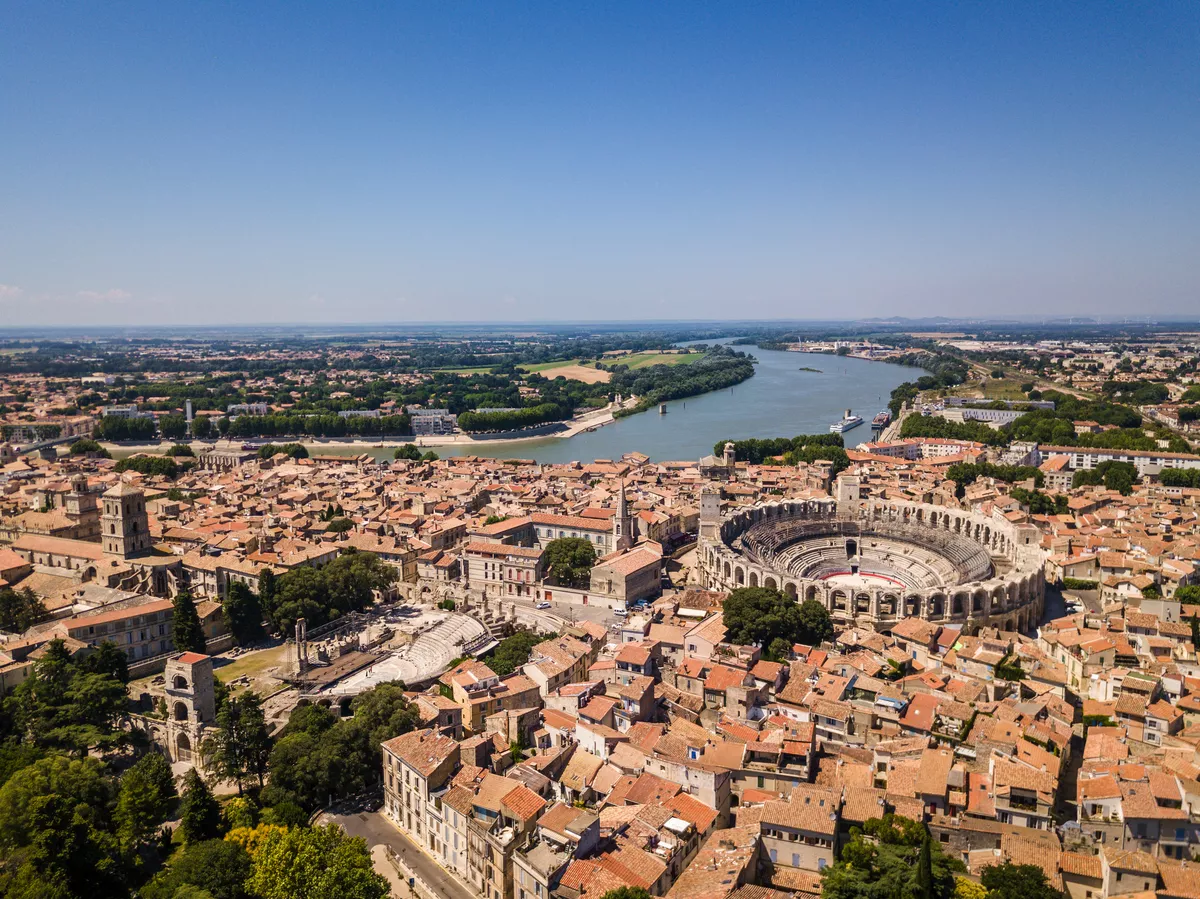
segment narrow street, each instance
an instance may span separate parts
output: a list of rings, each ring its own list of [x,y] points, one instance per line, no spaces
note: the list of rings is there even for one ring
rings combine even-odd
[[[387,878],[392,885],[394,899],[407,899],[410,893],[406,879],[397,873],[385,854],[375,847],[390,847],[398,853],[402,862],[421,878],[433,891],[429,899],[477,899],[476,893],[466,884],[440,866],[388,820],[382,812],[361,812],[347,815],[323,814],[319,823],[337,823],[348,835],[363,837],[372,851],[376,871]],[[425,891],[418,888],[418,894],[423,895]]]

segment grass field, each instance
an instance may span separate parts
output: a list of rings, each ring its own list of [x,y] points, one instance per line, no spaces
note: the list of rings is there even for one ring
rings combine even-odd
[[[648,351],[617,357],[607,357],[604,362],[612,364],[623,364],[629,366],[632,370],[661,364],[674,365],[691,363],[701,358],[704,354],[699,352],[677,353],[667,353],[656,351]]]
[[[468,376],[474,374],[489,373],[494,366],[481,366],[474,367],[451,369],[439,369],[433,370],[429,373],[437,373],[454,374],[464,376]]]
[[[983,384],[983,390],[984,396],[990,399],[1015,400],[1024,400],[1028,398],[1020,388],[1020,384],[1025,382],[1007,379],[993,379],[989,377]]]
[[[591,364],[582,364],[575,360],[562,360],[553,362],[541,363],[519,367],[522,371],[541,374],[550,379],[563,377],[589,384],[598,383],[607,383],[611,378],[611,373],[597,369]]]
[[[240,685],[232,685],[232,682],[244,676],[250,680],[249,687],[258,692],[260,696],[273,690],[279,684],[279,679],[267,670],[283,666],[285,658],[285,645],[280,645],[271,648],[245,654],[228,663],[214,668],[214,672],[218,678],[236,692],[244,687]]]

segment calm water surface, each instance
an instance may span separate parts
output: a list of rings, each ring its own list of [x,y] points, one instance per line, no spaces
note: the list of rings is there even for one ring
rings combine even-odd
[[[911,367],[826,355],[764,350],[756,346],[738,347],[759,359],[754,377],[733,388],[668,403],[665,416],[655,410],[622,419],[594,431],[566,439],[549,438],[538,441],[482,443],[466,447],[435,447],[441,456],[470,455],[504,458],[531,458],[547,463],[619,458],[624,452],[641,451],[656,461],[694,459],[711,452],[715,442],[727,438],[794,436],[805,433],[827,433],[829,424],[840,419],[846,407],[865,418],[864,424],[842,435],[847,446],[871,439],[870,419],[887,404],[891,391],[900,384],[915,379],[921,372]],[[816,368],[819,372],[800,371],[802,367]],[[376,454],[391,456],[391,449]]]

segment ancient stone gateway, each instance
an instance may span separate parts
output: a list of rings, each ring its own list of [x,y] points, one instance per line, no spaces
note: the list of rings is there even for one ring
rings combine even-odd
[[[962,625],[969,632],[985,625],[1004,627],[1013,622],[1032,628],[1042,616],[1044,600],[1044,556],[1038,529],[967,511],[920,504],[868,500],[822,500],[769,502],[733,511],[721,519],[712,536],[702,537],[698,556],[701,581],[709,589],[730,590],[749,585],[782,586],[787,596],[820,601],[840,624],[867,624],[885,632],[904,616]]]

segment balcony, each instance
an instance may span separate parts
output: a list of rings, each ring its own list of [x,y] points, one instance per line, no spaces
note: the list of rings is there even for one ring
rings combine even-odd
[[[1038,813],[1039,807],[1038,800],[1015,795],[1011,795],[1008,799],[1007,803],[1007,807],[1013,810],[1021,811],[1025,812]]]

